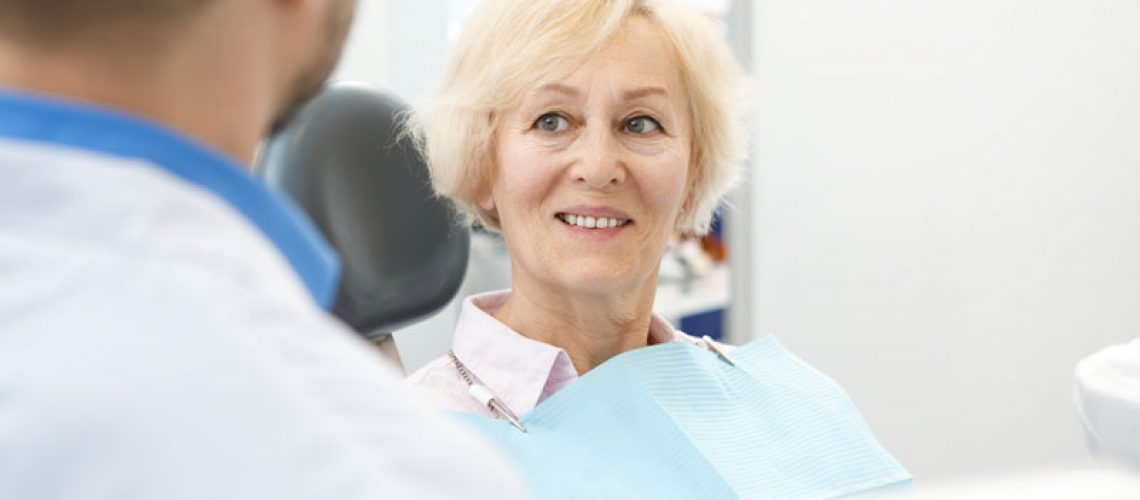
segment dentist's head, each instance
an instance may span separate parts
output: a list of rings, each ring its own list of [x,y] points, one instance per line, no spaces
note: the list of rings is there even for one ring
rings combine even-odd
[[[374,349],[324,310],[337,288],[338,258],[299,206],[244,168],[267,133],[321,85],[334,67],[353,15],[356,0],[0,0],[0,276],[0,498],[232,499],[419,498],[518,499],[526,491],[503,454],[407,394],[392,369]],[[362,118],[333,109],[319,123],[388,123],[395,110],[373,99]],[[323,177],[295,176],[316,189],[345,184],[345,168],[330,168]],[[314,154],[310,164],[354,163],[334,155]]]
[[[247,163],[261,138],[318,89],[334,68],[351,22],[356,0],[0,0],[0,87],[61,96],[121,109],[159,121]]]

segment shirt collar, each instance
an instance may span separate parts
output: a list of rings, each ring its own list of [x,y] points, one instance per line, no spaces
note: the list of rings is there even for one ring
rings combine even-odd
[[[524,415],[555,392],[579,377],[568,355],[561,348],[520,335],[493,316],[510,296],[510,290],[469,296],[463,303],[453,341],[453,351],[470,372],[484,384],[517,415]],[[681,335],[659,316],[652,315],[649,329],[649,343],[656,344],[674,341]]]
[[[47,143],[121,157],[141,160],[218,196],[243,215],[271,241],[290,264],[317,303],[328,309],[335,296],[340,266],[338,257],[313,224],[291,200],[256,180],[237,163],[160,125],[120,112],[91,105],[58,101],[47,98],[0,90],[0,137]]]
[[[453,351],[469,370],[517,415],[524,415],[539,403],[543,390],[552,376],[564,384],[576,379],[577,375],[567,354],[561,349],[546,343],[528,338],[514,331],[493,316],[509,297],[509,291],[502,291],[468,297],[463,303],[458,322],[453,343]]]

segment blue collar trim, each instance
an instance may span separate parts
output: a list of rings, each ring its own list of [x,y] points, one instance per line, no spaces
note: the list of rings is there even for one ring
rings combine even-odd
[[[328,310],[334,300],[340,272],[340,262],[335,252],[311,222],[292,200],[256,180],[238,164],[215,151],[193,142],[161,126],[127,114],[90,105],[58,101],[26,94],[0,91],[0,137],[47,143],[89,150],[120,157],[142,160],[219,196],[253,223],[280,251],[301,279],[316,302]]]

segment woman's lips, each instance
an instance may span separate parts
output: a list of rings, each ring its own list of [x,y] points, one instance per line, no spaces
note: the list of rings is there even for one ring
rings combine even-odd
[[[564,213],[560,213],[555,216],[566,224],[580,228],[589,229],[598,229],[619,228],[632,223],[632,220],[627,218],[599,217]]]
[[[604,229],[624,227],[633,223],[633,218],[623,211],[608,207],[584,205],[578,205],[565,208],[557,212],[555,216],[565,224],[579,228],[588,229]]]

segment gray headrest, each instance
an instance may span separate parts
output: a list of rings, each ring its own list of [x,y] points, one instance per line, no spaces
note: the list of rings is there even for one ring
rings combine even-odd
[[[288,125],[270,139],[259,157],[258,168],[266,181],[291,195],[299,203],[339,253],[343,263],[343,276],[333,313],[367,337],[374,337],[428,316],[443,307],[455,294],[465,274],[469,247],[469,232],[455,224],[456,219],[448,204],[433,195],[425,163],[409,142],[400,138],[400,117],[408,106],[392,95],[361,84],[341,83],[327,87],[293,117]]]

